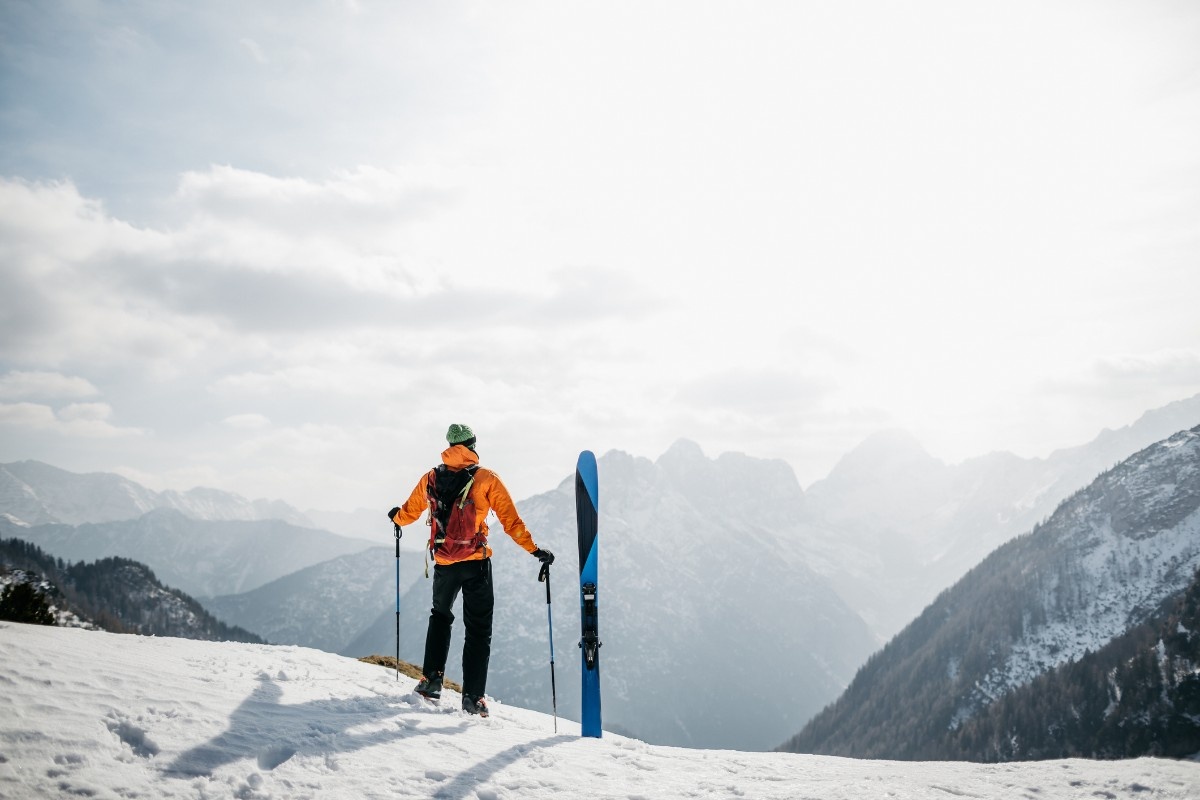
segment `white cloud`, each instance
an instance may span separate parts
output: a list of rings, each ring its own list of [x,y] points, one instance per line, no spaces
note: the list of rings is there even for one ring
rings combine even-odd
[[[74,403],[63,407],[58,413],[59,419],[65,422],[94,422],[104,420],[111,416],[112,408],[104,403]]]
[[[831,388],[820,380],[805,377],[796,367],[785,368],[754,368],[736,367],[725,372],[699,376],[683,382],[677,396],[682,403],[697,409],[704,408],[723,411],[751,418],[765,418],[769,426],[781,418],[796,418],[813,409]]]
[[[57,411],[48,405],[31,403],[18,403],[12,404],[0,403],[0,424],[43,430],[69,437],[108,439],[118,437],[143,435],[147,431],[137,428],[116,426],[108,421],[112,413],[112,408],[104,403],[70,404]]]
[[[0,276],[0,324],[5,335],[0,339],[0,360],[43,368],[72,362],[86,363],[98,370],[134,358],[171,360],[187,355],[204,336],[202,321],[165,317],[155,304],[147,304],[129,280],[128,264],[162,262],[169,258],[169,236],[145,229],[139,229],[109,215],[100,202],[83,197],[70,182],[33,183],[21,180],[0,179],[0,257],[6,265]]]
[[[85,397],[98,394],[97,388],[84,378],[64,375],[56,372],[38,371],[12,371],[0,377],[0,398],[8,399],[37,397],[42,398]]]
[[[0,403],[0,424],[39,428],[50,428],[55,426],[58,421],[53,409],[46,405],[24,402],[19,403]]]
[[[938,456],[954,459],[1001,447],[1038,455],[1134,417],[1147,407],[1200,391],[1192,345],[1200,339],[1195,262],[1200,104],[1184,80],[1200,61],[1186,33],[1152,8],[1019,4],[1011,15],[955,2],[912,8],[798,4],[659,3],[648,5],[375,5],[346,2],[294,15],[267,8],[147,18],[138,6],[104,6],[86,20],[53,11],[19,20],[35,34],[55,25],[105,47],[28,53],[39,36],[18,37],[0,58],[16,77],[10,118],[45,121],[0,133],[0,184],[0,398],[13,401],[3,413],[54,443],[63,431],[118,429],[106,407],[66,409],[54,403],[104,396],[126,423],[156,432],[135,441],[146,472],[247,481],[246,493],[318,492],[330,457],[347,476],[337,491],[353,494],[363,471],[391,468],[371,450],[378,441],[435,454],[440,430],[457,417],[485,427],[515,486],[538,492],[559,476],[573,449],[614,447],[652,456],[683,435],[706,447],[783,456],[809,482],[876,426],[912,427]],[[86,125],[70,109],[93,109]]]
[[[1097,381],[1106,391],[1121,391],[1138,386],[1159,387],[1174,390],[1191,387],[1200,382],[1200,351],[1194,350],[1172,349],[1153,353],[1133,355],[1119,355],[1098,360],[1093,369]]]
[[[231,428],[243,430],[260,430],[271,426],[270,420],[264,415],[256,413],[247,413],[229,416],[222,420],[223,424]]]

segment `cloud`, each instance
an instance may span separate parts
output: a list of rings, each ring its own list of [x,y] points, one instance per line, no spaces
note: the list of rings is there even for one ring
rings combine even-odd
[[[205,475],[189,464],[190,472],[178,471],[183,464],[175,465],[171,482],[184,487],[197,482],[230,490],[252,497],[284,497],[303,508],[341,506],[340,498],[353,497],[357,503],[391,506],[392,496],[402,493],[395,484],[400,477],[407,497],[408,484],[431,465],[424,463],[435,458],[440,449],[420,453],[417,459],[405,454],[411,450],[411,438],[406,442],[398,429],[358,424],[351,419],[341,424],[306,423],[293,426],[233,428],[212,435],[208,441],[196,443],[193,462],[212,471]]]
[[[443,430],[452,405],[472,420],[494,419],[494,426],[538,424],[546,440],[561,448],[563,420],[579,407],[603,416],[630,403],[619,378],[658,358],[663,341],[654,320],[675,302],[643,284],[642,277],[600,266],[560,268],[532,278],[482,264],[448,270],[432,250],[405,249],[411,226],[425,225],[426,217],[384,214],[371,219],[372,196],[403,206],[410,183],[368,170],[325,183],[273,177],[245,170],[218,168],[190,174],[172,203],[178,215],[171,225],[139,227],[125,222],[69,182],[0,181],[0,253],[7,267],[0,276],[4,336],[0,344],[0,369],[11,368],[5,399],[43,401],[92,398],[72,375],[85,374],[103,388],[107,404],[61,408],[53,401],[5,408],[5,423],[21,426],[31,454],[62,448],[59,436],[104,437],[155,431],[137,444],[143,470],[193,475],[205,463],[223,475],[240,475],[269,495],[269,481],[287,473],[289,486],[317,481],[288,455],[335,447],[348,475],[340,490],[356,494],[353,451],[373,446],[374,431]],[[15,373],[44,373],[41,384],[78,394],[18,394],[33,382]],[[186,463],[150,454],[168,440],[174,453],[187,452]],[[226,453],[259,459],[258,467],[238,467]],[[525,474],[547,471],[557,480],[557,469],[538,464]],[[119,409],[130,427],[117,424],[111,406]],[[510,465],[508,471],[519,486],[522,473]],[[540,479],[526,481],[530,491],[540,488]]]
[[[547,282],[550,292],[542,298],[534,300],[524,314],[521,324],[539,327],[561,325],[565,323],[577,325],[604,319],[618,318],[626,322],[647,318],[669,301],[657,292],[640,283],[628,274],[614,269],[595,266],[580,266],[557,269],[550,274]]]
[[[57,412],[48,405],[23,402],[10,404],[0,402],[0,424],[51,431],[69,437],[94,438],[108,438],[143,435],[147,431],[137,428],[123,428],[115,426],[108,421],[113,409],[105,403],[69,404]]]
[[[5,211],[0,252],[9,266],[0,276],[0,317],[5,333],[0,360],[40,367],[86,363],[102,369],[130,368],[170,377],[186,369],[201,380],[219,388],[271,386],[338,392],[395,389],[395,379],[380,379],[382,365],[410,381],[412,369],[449,370],[486,381],[562,377],[579,358],[615,360],[613,337],[593,335],[599,326],[650,321],[668,302],[627,273],[600,267],[559,268],[537,281],[513,280],[485,268],[473,272],[407,267],[377,253],[403,244],[403,224],[388,215],[345,232],[323,218],[370,208],[375,197],[403,203],[408,183],[371,169],[325,183],[276,178],[243,170],[216,168],[206,173],[191,172],[182,182],[191,200],[178,206],[184,217],[170,229],[139,228],[117,219],[71,184],[0,180],[0,207]],[[309,211],[288,222],[288,207],[305,206]],[[516,375],[511,361],[521,358],[523,376]],[[468,380],[470,391],[488,389]],[[196,368],[214,374],[207,382]]]
[[[10,399],[35,397],[48,398],[73,397],[84,397],[98,394],[97,388],[84,378],[67,376],[56,372],[38,371],[12,371],[0,377],[0,398]]]
[[[464,119],[480,112],[484,76],[463,67],[491,50],[468,10],[455,3],[418,6],[375,4],[356,14],[357,4],[318,3],[297,14],[265,6],[225,13],[172,1],[153,11],[139,5],[89,5],[86,13],[54,5],[36,8],[5,4],[5,47],[0,59],[5,91],[5,125],[0,130],[0,175],[71,176],[90,191],[122,195],[144,211],[146,197],[129,197],[148,187],[167,189],[182,168],[211,163],[247,164],[277,174],[323,175],[330,166],[391,162],[462,131]]]
[[[327,362],[319,357],[305,363],[272,369],[232,372],[222,375],[208,387],[216,396],[233,397],[267,397],[285,394],[294,397],[300,395],[311,396],[336,394],[357,395],[365,389],[360,363],[355,360],[339,364],[335,361]]]
[[[248,413],[229,416],[222,420],[223,424],[231,428],[242,430],[260,430],[271,426],[270,420],[264,415],[256,413]]]
[[[1198,63],[1182,27],[1145,10],[1087,17],[1060,8],[1032,26],[976,14],[818,11],[800,3],[727,16],[599,5],[586,12],[534,5],[371,4],[346,1],[291,14],[259,4],[233,14],[176,2],[166,15],[136,4],[12,7],[0,75],[7,92],[0,135],[0,176],[0,208],[0,372],[48,373],[42,394],[0,382],[7,417],[27,420],[18,438],[64,454],[60,428],[127,424],[155,432],[122,448],[119,458],[197,476],[241,470],[266,495],[273,475],[311,491],[327,468],[278,431],[300,429],[309,445],[363,425],[342,463],[348,486],[360,476],[350,451],[372,446],[373,430],[443,430],[448,415],[490,425],[494,442],[510,434],[528,475],[541,475],[556,448],[616,446],[651,455],[682,435],[716,448],[773,452],[786,425],[798,474],[869,432],[876,419],[942,430],[961,449],[1008,447],[1008,432],[1024,429],[1031,444],[1082,441],[1099,425],[1196,390],[1194,360],[1133,355],[1196,341],[1195,206],[1195,100],[1176,79]],[[240,466],[222,451],[261,437],[260,466]],[[71,378],[85,375],[119,414],[62,405],[100,397]],[[1060,395],[1029,388],[1047,374],[1060,376]],[[115,458],[108,442],[96,439],[91,465]],[[663,59],[661,31],[673,31],[671,58]]]
[[[677,396],[678,400],[693,408],[700,409],[721,410],[753,416],[774,415],[792,416],[810,408],[832,388],[824,381],[805,376],[798,372],[777,368],[736,368],[726,371],[713,373],[688,381],[680,386]]]
[[[415,292],[405,281],[334,242],[303,252],[278,236],[247,234],[245,225],[190,221],[181,229],[162,231],[134,227],[108,215],[100,204],[83,198],[73,184],[0,180],[0,257],[6,266],[0,273],[0,328],[4,330],[0,359],[44,367],[68,362],[129,361],[133,358],[179,364],[205,351],[247,352],[245,339],[233,345],[235,331],[300,331],[369,325],[392,326],[404,319],[389,307],[394,299]],[[259,241],[258,250],[243,246],[247,239]]]
[[[397,301],[391,292],[375,292],[356,287],[332,269],[323,269],[323,265],[300,264],[264,269],[260,262],[206,260],[181,250],[166,258],[129,258],[120,262],[108,261],[102,266],[111,269],[110,293],[143,299],[163,312],[210,320],[247,332],[300,332],[369,326],[392,327],[403,323],[405,318],[392,305]]]
[[[162,314],[121,289],[123,263],[145,258],[150,251],[164,252],[168,238],[151,230],[139,229],[109,216],[101,203],[83,197],[72,182],[45,183],[0,179],[0,259],[6,266],[0,273],[0,358],[14,364],[30,364],[42,368],[74,361],[92,364],[114,357],[121,359],[169,350],[173,356],[185,352],[199,331],[185,320],[164,320]]]
[[[0,424],[23,426],[38,428],[51,428],[58,424],[58,420],[52,408],[45,405],[23,402],[14,404],[0,403]]]
[[[282,231],[306,242],[323,235],[341,239],[352,249],[370,250],[389,240],[405,224],[451,206],[457,198],[463,178],[452,170],[413,166],[391,170],[365,166],[336,171],[325,180],[312,180],[299,177],[277,177],[261,172],[215,164],[206,170],[193,170],[182,173],[174,199],[177,211],[223,222],[228,225],[243,223],[258,229]]]
[[[1093,372],[1099,382],[1115,388],[1141,386],[1152,387],[1193,387],[1200,384],[1200,352],[1183,350],[1169,350],[1146,355],[1124,356],[1098,360],[1093,367]]]
[[[1160,394],[1165,391],[1172,397],[1178,396],[1181,390],[1191,391],[1200,385],[1200,351],[1181,349],[1169,349],[1140,354],[1123,354],[1096,359],[1079,372],[1066,374],[1045,382],[1044,387],[1049,391],[1063,395],[1093,397],[1098,395],[1113,396],[1139,395],[1149,392]]]

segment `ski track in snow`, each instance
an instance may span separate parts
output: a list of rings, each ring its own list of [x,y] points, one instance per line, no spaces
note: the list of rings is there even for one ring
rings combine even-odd
[[[983,798],[1200,798],[1200,763],[1146,759],[1118,762],[1063,761],[1003,764],[885,762],[775,753],[692,750],[651,745],[608,733],[600,740],[578,738],[578,723],[559,719],[557,735],[550,716],[493,702],[492,718],[477,719],[458,711],[459,695],[447,691],[440,706],[428,705],[411,693],[415,681],[376,666],[306,648],[145,637],[0,622],[0,798],[438,798],[470,800],[596,798],[819,798],[823,800],[960,797]],[[577,678],[573,670],[563,669],[563,680]]]

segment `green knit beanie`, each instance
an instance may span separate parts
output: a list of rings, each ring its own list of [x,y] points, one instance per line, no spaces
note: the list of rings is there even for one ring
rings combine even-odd
[[[460,424],[451,424],[446,434],[447,442],[452,445],[459,444],[463,444],[469,447],[475,443],[475,436],[472,430],[469,426]]]

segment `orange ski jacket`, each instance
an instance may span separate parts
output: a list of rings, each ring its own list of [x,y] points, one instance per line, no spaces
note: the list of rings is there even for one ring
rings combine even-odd
[[[508,491],[498,476],[490,470],[479,467],[475,473],[469,496],[476,506],[476,530],[484,536],[485,546],[461,561],[480,560],[492,556],[492,550],[486,543],[488,529],[485,520],[489,512],[494,511],[504,530],[520,547],[532,554],[537,548],[531,535],[519,515]],[[427,492],[428,472],[420,478],[408,499],[393,518],[393,522],[402,526],[412,524],[430,507]],[[475,452],[462,445],[453,445],[441,453],[442,462],[450,469],[457,471],[479,463],[479,457]],[[435,552],[434,557],[436,563],[444,565],[454,562]]]

